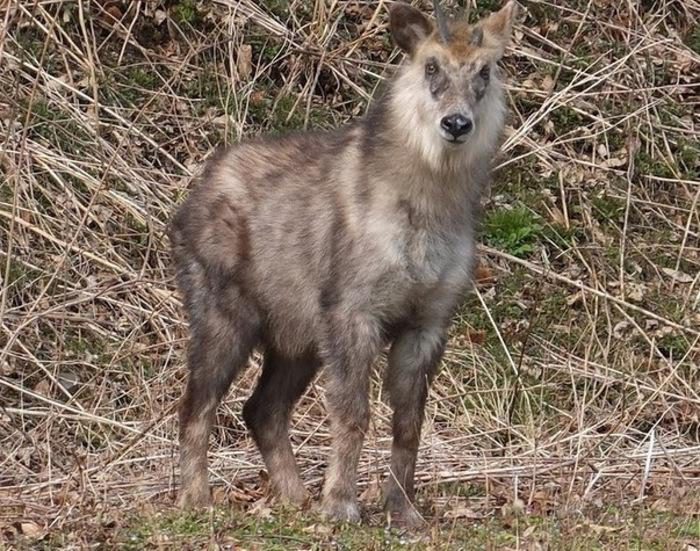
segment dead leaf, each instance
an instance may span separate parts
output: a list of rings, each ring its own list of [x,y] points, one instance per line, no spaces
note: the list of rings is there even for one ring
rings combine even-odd
[[[549,210],[552,219],[554,223],[560,226],[567,228],[569,227],[568,221],[563,212],[556,206],[552,206]]]
[[[628,284],[626,287],[626,298],[634,302],[640,302],[644,299],[645,286],[638,284]]]
[[[471,344],[479,346],[484,345],[486,338],[486,332],[482,330],[469,330],[469,329],[464,332],[464,335]]]
[[[59,383],[69,392],[74,392],[76,388],[80,383],[80,378],[78,374],[74,371],[66,369],[60,371],[57,378]]]
[[[474,279],[477,284],[481,284],[495,280],[495,274],[493,270],[489,267],[482,263],[479,263],[474,271]]]
[[[264,92],[260,90],[253,92],[250,96],[250,102],[252,106],[258,107],[263,105],[265,101],[265,97],[266,97]]]
[[[543,80],[542,83],[542,87],[545,91],[550,92],[554,89],[555,84],[553,79],[550,75],[546,75]]]
[[[328,535],[333,532],[333,528],[329,526],[321,524],[312,524],[302,529],[303,532],[310,533],[316,535]]]
[[[550,497],[547,491],[543,490],[537,490],[532,496],[530,500],[530,507],[531,511],[538,515],[542,515],[548,513],[550,509]]]
[[[513,526],[515,519],[523,517],[526,511],[526,507],[524,501],[519,498],[515,498],[512,503],[507,503],[502,506],[501,513],[504,525],[508,527]]]
[[[32,521],[28,521],[24,522],[21,522],[20,527],[23,534],[28,537],[32,538],[36,538],[41,536],[43,531],[41,527],[36,523]]]
[[[247,44],[243,44],[238,51],[237,64],[237,70],[239,79],[243,80],[247,80],[250,78],[252,71],[252,46]]]
[[[617,323],[613,328],[613,334],[615,338],[619,339],[623,338],[625,332],[631,325],[629,321],[624,320]]]
[[[266,499],[262,498],[255,503],[250,509],[249,512],[254,515],[260,518],[270,518],[272,515],[272,509]]]
[[[480,519],[484,517],[472,509],[468,507],[464,506],[459,506],[444,512],[444,518],[449,519],[456,519],[460,518],[467,519]]]
[[[156,26],[160,26],[167,18],[167,14],[165,10],[161,9],[156,9],[154,13],[154,21],[156,25]]]
[[[219,116],[212,119],[212,122],[218,126],[228,126],[232,124],[233,124],[233,118],[228,114],[224,114]]]
[[[691,276],[681,271],[669,268],[662,268],[663,273],[664,273],[679,283],[692,283],[695,279]]]
[[[577,303],[581,301],[583,298],[583,294],[581,291],[577,291],[577,292],[569,296],[566,300],[566,302],[568,306],[572,306]]]
[[[589,527],[591,529],[598,535],[605,533],[609,533],[618,531],[622,528],[619,527],[605,526],[604,525],[590,524]]]
[[[108,6],[105,10],[108,15],[115,21],[119,21],[124,16],[120,8],[117,4],[113,4]]]
[[[14,371],[13,367],[11,366],[9,362],[5,361],[1,361],[3,362],[0,362],[0,375],[2,375],[6,376],[11,375]]]
[[[597,223],[591,226],[591,231],[595,241],[603,245],[610,245],[613,241],[613,237],[607,234],[598,227]]]
[[[34,386],[33,391],[38,394],[45,397],[50,397],[51,392],[50,391],[50,383],[47,379],[42,379]]]
[[[104,23],[111,26],[119,22],[123,18],[124,14],[118,2],[108,0],[108,1],[102,3],[101,9],[98,17]]]
[[[618,168],[627,165],[627,158],[613,157],[603,161],[602,166],[605,168]]]
[[[550,136],[554,135],[556,127],[555,126],[554,122],[550,120],[548,120],[544,125],[544,130],[545,136]]]
[[[367,486],[365,490],[360,494],[360,499],[363,501],[374,501],[379,499],[382,495],[382,491],[381,484],[376,480],[372,480]]]

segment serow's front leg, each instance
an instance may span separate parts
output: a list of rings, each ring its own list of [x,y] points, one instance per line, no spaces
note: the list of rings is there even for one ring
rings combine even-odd
[[[328,336],[324,345],[323,355],[326,362],[326,400],[331,424],[332,450],[323,488],[321,508],[324,516],[339,521],[360,522],[360,511],[357,499],[356,476],[362,446],[369,422],[369,379],[371,365],[379,350],[379,332],[371,319],[356,316],[351,319],[331,320],[328,327]]]
[[[392,420],[393,438],[390,473],[385,488],[385,509],[390,523],[413,528],[423,525],[423,519],[413,504],[415,495],[414,482],[414,474],[427,394],[431,382],[443,353],[445,345],[445,334],[442,328],[412,328],[402,333],[393,343],[389,357],[389,363],[385,381],[390,403],[394,411]]]

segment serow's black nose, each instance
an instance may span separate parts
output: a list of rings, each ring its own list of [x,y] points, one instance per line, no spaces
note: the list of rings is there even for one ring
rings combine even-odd
[[[444,117],[441,121],[441,125],[442,129],[449,133],[454,139],[456,139],[470,132],[473,126],[472,120],[460,114],[454,114]]]

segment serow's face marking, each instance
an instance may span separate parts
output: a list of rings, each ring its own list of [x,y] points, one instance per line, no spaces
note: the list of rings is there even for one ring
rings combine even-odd
[[[397,4],[392,9],[390,23],[395,41],[411,58],[401,83],[406,86],[400,95],[406,99],[407,108],[415,109],[422,132],[440,136],[448,148],[468,142],[470,137],[477,133],[481,124],[488,123],[490,98],[500,95],[500,85],[496,72],[496,64],[502,56],[509,41],[516,10],[514,2],[509,2],[499,11],[472,25],[465,21],[443,21],[440,28],[416,10],[404,4]]]
[[[460,62],[456,62],[443,55],[439,59],[437,55],[428,57],[425,63],[425,84],[430,94],[433,111],[435,112],[435,123],[442,138],[453,144],[465,143],[474,128],[475,122],[474,118],[479,104],[487,92],[491,78],[491,62],[475,60]]]

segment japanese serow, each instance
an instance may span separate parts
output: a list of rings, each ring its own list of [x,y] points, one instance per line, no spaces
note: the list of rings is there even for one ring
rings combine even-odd
[[[263,352],[263,368],[257,387],[243,408],[243,417],[263,457],[274,493],[283,500],[301,505],[308,498],[289,441],[288,426],[293,407],[321,367],[333,443],[321,498],[321,510],[330,518],[354,522],[361,518],[356,492],[356,470],[370,414],[369,383],[372,364],[385,347],[389,348],[384,384],[394,413],[391,464],[385,490],[385,508],[394,521],[412,526],[422,520],[414,507],[414,473],[428,389],[442,356],[451,319],[470,283],[475,257],[475,234],[481,195],[488,182],[504,125],[504,96],[497,65],[509,42],[516,6],[512,2],[475,24],[446,18],[436,5],[436,22],[404,2],[391,5],[389,30],[406,57],[381,97],[373,103],[366,116],[336,130],[249,140],[224,150],[212,159],[169,226],[178,281],[190,325],[189,376],[180,411],[181,483],[180,503],[184,506],[206,505],[210,499],[207,471],[208,438],[217,406],[256,348]]]

